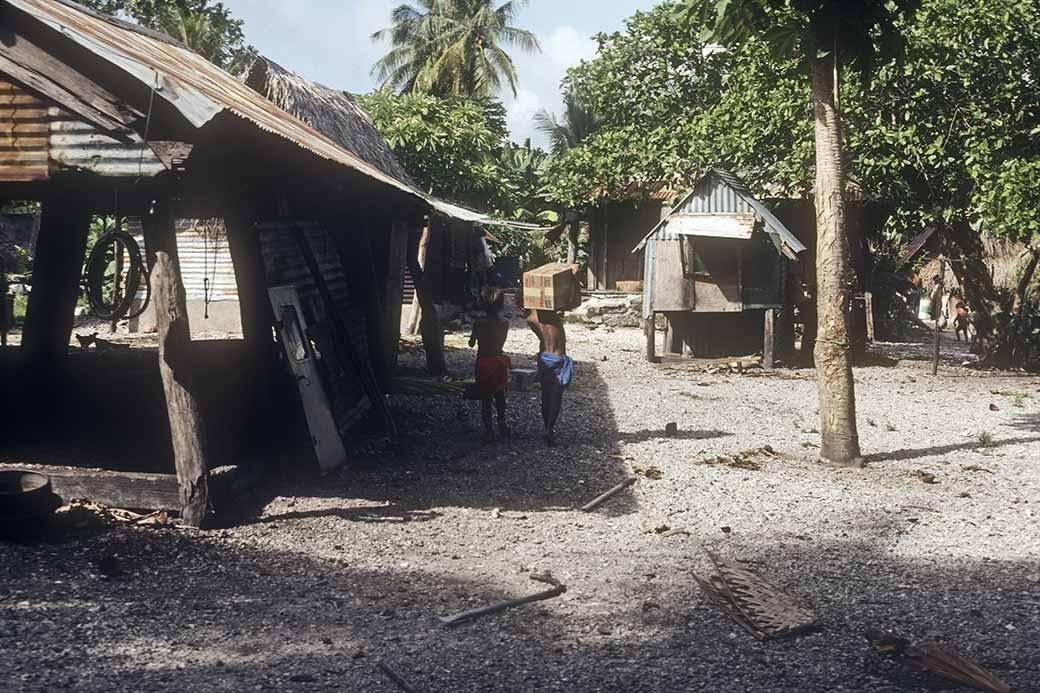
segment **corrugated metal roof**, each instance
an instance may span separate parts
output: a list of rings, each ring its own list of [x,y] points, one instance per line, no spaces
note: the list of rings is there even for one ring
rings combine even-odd
[[[765,205],[755,198],[748,187],[733,174],[720,169],[710,169],[700,180],[691,192],[641,240],[632,252],[640,251],[652,237],[657,240],[674,240],[679,237],[668,230],[668,218],[677,213],[710,214],[754,214],[762,220],[766,232],[778,239],[780,248],[792,259],[807,249],[797,238]]]
[[[279,108],[267,99],[205,59],[171,40],[167,41],[149,32],[138,31],[79,8],[53,0],[3,0],[8,4],[27,13],[103,59],[117,66],[149,88],[155,88],[157,96],[165,100],[197,128],[201,128],[222,112],[227,111],[247,120],[263,130],[281,136],[320,157],[348,167],[404,192],[421,197],[413,188],[385,174]]]

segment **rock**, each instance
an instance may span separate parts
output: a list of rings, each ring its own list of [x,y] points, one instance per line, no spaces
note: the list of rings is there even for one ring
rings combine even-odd
[[[313,674],[305,673],[298,673],[290,676],[289,681],[297,683],[317,683],[317,678]]]
[[[665,425],[664,432],[666,437],[675,437],[678,433],[678,427],[676,422],[670,422]]]

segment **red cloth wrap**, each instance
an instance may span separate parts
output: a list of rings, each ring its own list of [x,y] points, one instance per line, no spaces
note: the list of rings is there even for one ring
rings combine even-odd
[[[476,392],[482,399],[492,397],[498,393],[506,390],[508,386],[508,370],[511,366],[511,358],[507,355],[501,354],[493,357],[478,357],[475,366]]]

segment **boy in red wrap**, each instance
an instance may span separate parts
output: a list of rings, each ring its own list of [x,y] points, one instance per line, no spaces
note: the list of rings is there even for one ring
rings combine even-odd
[[[505,392],[508,386],[508,371],[511,366],[511,358],[502,351],[508,335],[509,321],[499,317],[504,301],[504,294],[499,288],[487,286],[481,292],[481,302],[487,314],[486,318],[476,321],[469,341],[470,347],[477,345],[478,350],[475,368],[476,392],[481,401],[484,430],[483,438],[486,443],[494,440],[494,431],[492,425],[492,399],[497,410],[499,430],[502,437],[508,437],[510,432],[506,423]]]

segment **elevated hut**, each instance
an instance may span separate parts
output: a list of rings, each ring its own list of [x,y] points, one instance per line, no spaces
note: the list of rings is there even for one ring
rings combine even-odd
[[[31,463],[38,443],[69,449],[68,458],[105,459],[107,471],[81,474],[63,469],[58,489],[107,489],[105,498],[126,505],[152,505],[151,484],[173,480],[174,495],[188,523],[204,523],[218,495],[209,471],[231,464],[253,464],[301,432],[325,469],[345,461],[341,437],[365,410],[389,431],[394,430],[378,375],[396,352],[399,322],[386,317],[381,307],[400,304],[406,242],[432,209],[430,200],[386,160],[374,130],[347,143],[335,140],[165,35],[94,12],[66,0],[0,0],[0,104],[0,200],[37,200],[42,206],[30,299],[21,345],[0,350],[0,453]],[[68,350],[91,216],[115,214],[140,218],[156,319],[157,347],[125,353]],[[220,219],[225,227],[241,321],[242,339],[209,344],[192,340],[177,233],[177,219]],[[104,454],[88,454],[80,435],[108,444]],[[175,471],[176,475],[133,476],[132,472]],[[150,469],[134,468],[127,459],[148,460]]]
[[[765,364],[773,364],[773,329],[776,313],[786,304],[785,279],[788,263],[795,262],[806,247],[751,192],[735,175],[719,169],[710,169],[683,200],[662,218],[632,251],[644,251],[643,310],[647,332],[647,355],[652,360],[656,358],[655,315],[666,314],[670,328],[665,351],[681,352],[685,350],[697,356],[741,355],[762,349]]]

